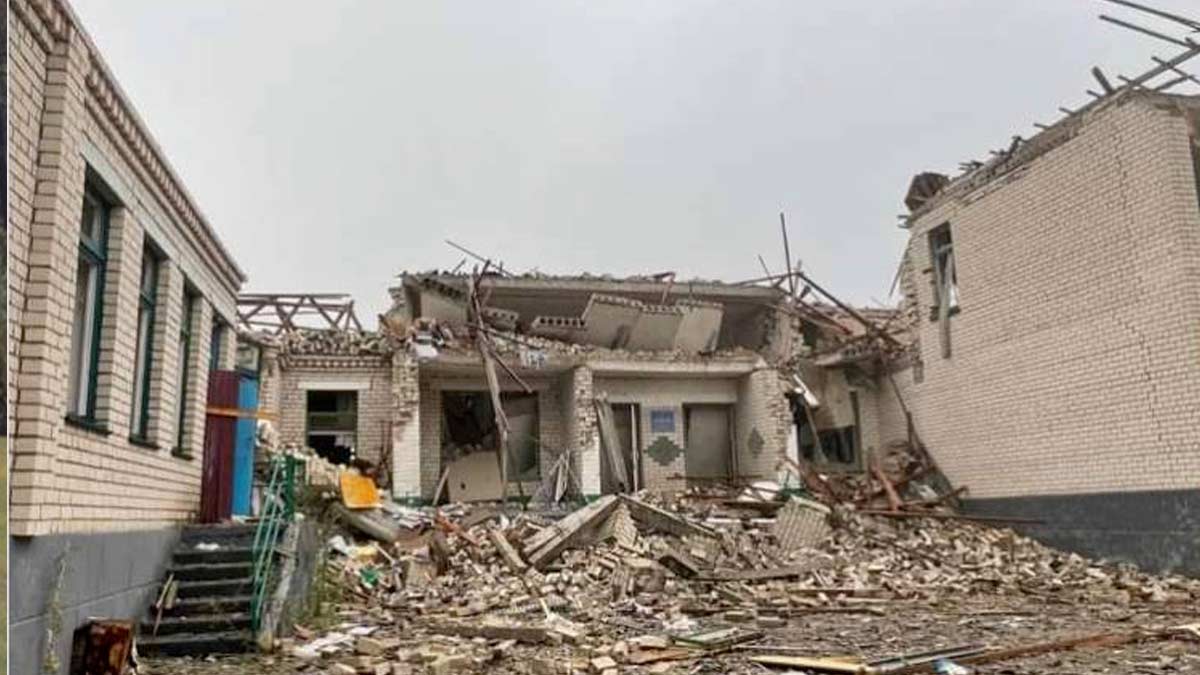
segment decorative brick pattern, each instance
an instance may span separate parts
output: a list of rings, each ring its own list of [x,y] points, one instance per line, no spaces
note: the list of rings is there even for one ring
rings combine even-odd
[[[595,391],[607,393],[610,403],[634,403],[640,406],[639,428],[642,453],[641,463],[643,484],[649,490],[663,492],[681,489],[687,485],[671,476],[686,475],[686,460],[687,444],[684,406],[688,404],[721,404],[734,406],[736,423],[736,405],[738,398],[738,378],[712,378],[686,377],[686,368],[680,365],[679,372],[672,377],[657,379],[595,376]],[[669,410],[674,413],[675,427],[673,432],[665,434],[653,432],[650,416],[652,410]],[[657,442],[674,457],[665,464],[655,458],[651,449]],[[661,444],[663,439],[684,452],[670,453],[670,447]]]
[[[774,478],[781,455],[785,452],[792,423],[791,413],[778,372],[774,368],[762,367],[739,380],[737,402],[735,408],[736,472],[744,476],[759,476],[765,479]]]

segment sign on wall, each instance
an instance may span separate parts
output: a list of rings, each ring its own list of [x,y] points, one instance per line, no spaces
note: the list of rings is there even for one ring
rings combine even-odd
[[[650,419],[650,432],[656,434],[672,434],[676,432],[675,410],[670,408],[665,408],[661,409],[652,409],[649,411]]]

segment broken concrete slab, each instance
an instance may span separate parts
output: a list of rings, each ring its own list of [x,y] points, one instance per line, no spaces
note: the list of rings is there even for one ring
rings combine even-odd
[[[642,303],[636,300],[600,294],[592,294],[582,316],[585,327],[584,338],[587,343],[606,348],[624,348],[633,329],[641,314]]]
[[[709,527],[689,522],[665,510],[642,501],[625,495],[619,495],[620,499],[628,508],[634,520],[654,529],[681,537],[693,536],[708,537],[716,537],[716,532]]]
[[[791,551],[800,548],[816,546],[828,536],[831,529],[829,524],[830,508],[816,501],[799,498],[793,498],[776,511],[776,519],[772,531],[781,549]]]
[[[684,310],[674,305],[644,305],[633,327],[626,345],[627,349],[646,351],[664,351],[673,349],[676,341],[676,336],[684,317]]]
[[[722,304],[695,300],[681,300],[676,304],[682,311],[682,318],[676,332],[674,348],[688,352],[706,352],[715,350],[718,342],[724,311]]]
[[[499,465],[495,453],[490,451],[481,451],[466,454],[448,465],[446,486],[449,498],[454,502],[495,501],[501,493],[501,478]]]

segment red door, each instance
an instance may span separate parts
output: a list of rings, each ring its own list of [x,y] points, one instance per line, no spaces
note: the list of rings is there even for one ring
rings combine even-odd
[[[232,504],[233,472],[233,459],[237,418],[226,415],[207,414],[206,420],[202,480],[200,523],[215,523],[230,519]],[[209,372],[208,391],[208,406],[235,410],[238,405],[239,377],[236,371],[214,371]]]

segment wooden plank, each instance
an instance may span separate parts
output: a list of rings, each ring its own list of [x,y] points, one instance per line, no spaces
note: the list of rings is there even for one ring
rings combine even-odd
[[[508,567],[514,572],[520,574],[524,573],[527,569],[527,565],[520,557],[513,546],[509,542],[500,530],[496,529],[489,529],[487,535],[497,550]]]
[[[879,672],[867,666],[832,658],[818,658],[793,656],[778,654],[752,655],[748,660],[762,665],[780,667],[802,669],[819,673],[845,673],[854,674]]]
[[[900,511],[901,501],[889,478],[883,470],[877,455],[872,454],[870,462],[871,464],[871,472],[880,483],[886,495],[890,510],[894,512]]]
[[[906,511],[895,512],[884,510],[861,509],[856,512],[865,515],[873,515],[898,518],[926,518],[952,520],[958,520],[987,523],[989,522],[1000,523],[1045,524],[1044,520],[1040,519],[1019,517],[970,515],[953,513]]]
[[[221,417],[244,418],[273,420],[277,420],[279,416],[261,409],[246,409],[233,407],[215,406],[207,406],[205,410],[206,414]]]
[[[1079,637],[994,650],[971,656],[967,656],[955,659],[958,664],[983,664],[1018,658],[1083,648],[1116,647],[1132,643],[1155,639],[1162,639],[1172,636],[1172,630],[1164,631],[1135,631],[1124,633],[1104,633],[1092,634]],[[924,663],[888,671],[896,674],[911,673],[934,672],[934,664]]]
[[[602,447],[605,452],[614,477],[619,484],[622,492],[629,491],[632,487],[627,475],[624,459],[621,454],[611,406],[607,399],[602,397],[597,397],[594,404],[597,415],[598,429]]]
[[[698,581],[711,581],[715,582],[738,581],[760,581],[801,577],[819,568],[819,565],[804,564],[757,570],[721,570],[703,573],[694,577]]]
[[[703,656],[704,652],[700,650],[677,648],[641,650],[630,653],[625,660],[626,663],[634,665],[643,665],[657,662],[689,659]]]

